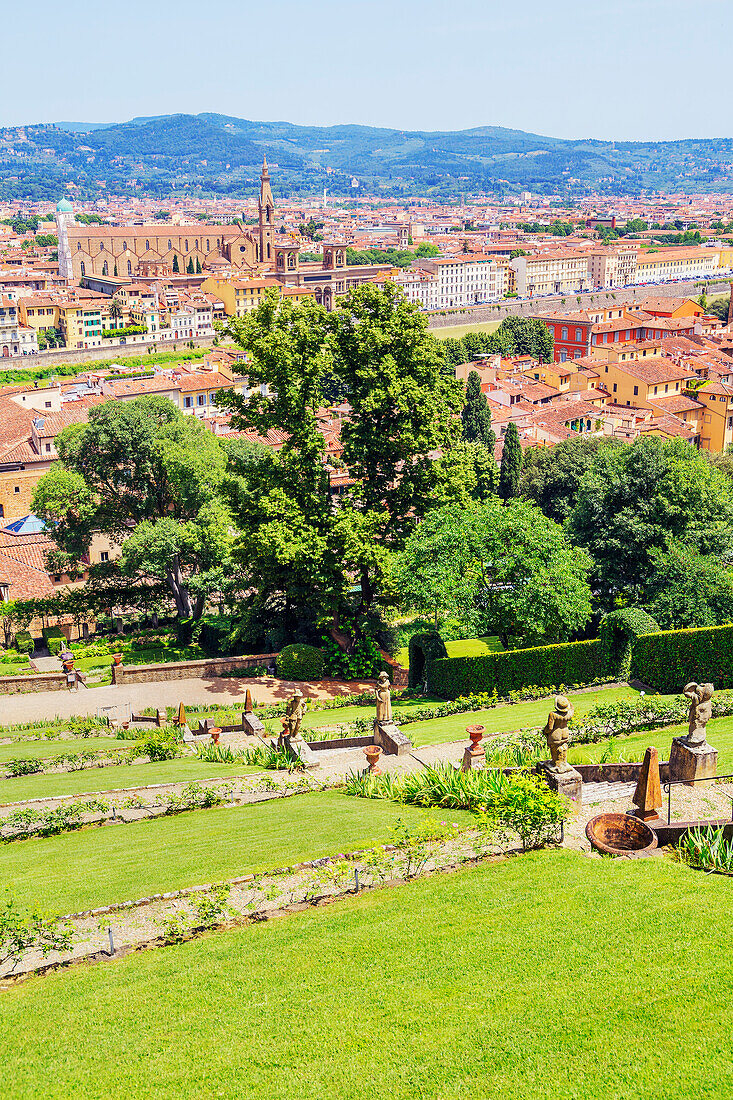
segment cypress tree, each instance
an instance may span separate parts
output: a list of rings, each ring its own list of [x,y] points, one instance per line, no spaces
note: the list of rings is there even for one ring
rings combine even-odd
[[[173,273],[180,273],[180,268],[177,254],[174,254],[172,268]]]
[[[518,492],[522,463],[522,451],[517,428],[515,422],[509,422],[505,436],[500,471],[498,491],[498,496],[505,502],[516,496]]]
[[[463,428],[462,432],[464,440],[468,442],[482,442],[493,454],[496,440],[491,427],[491,412],[485,395],[482,391],[480,376],[477,371],[471,371],[468,376],[466,391],[466,400],[461,414]]]
[[[194,273],[194,269],[193,260],[192,258],[189,258],[188,264],[186,269],[187,273],[192,274]]]
[[[200,261],[198,257],[196,259],[196,274],[202,273],[202,270]]]

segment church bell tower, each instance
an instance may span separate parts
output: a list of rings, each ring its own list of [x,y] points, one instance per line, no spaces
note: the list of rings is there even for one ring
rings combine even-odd
[[[266,156],[264,156],[261,177],[261,185],[259,199],[259,258],[262,263],[273,262],[273,248],[275,208]]]

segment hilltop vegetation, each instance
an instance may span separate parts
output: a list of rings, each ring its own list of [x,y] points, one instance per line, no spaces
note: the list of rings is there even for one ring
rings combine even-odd
[[[263,153],[276,168],[280,190],[303,195],[327,186],[331,194],[357,194],[374,190],[390,195],[419,192],[439,196],[480,189],[506,195],[526,187],[536,192],[572,194],[592,188],[612,194],[672,186],[681,191],[731,190],[729,170],[733,157],[732,138],[637,143],[555,138],[493,126],[454,132],[405,131],[353,125],[311,127],[282,122],[256,122],[218,114],[179,114],[131,120],[84,131],[69,123],[0,128],[0,198],[35,199],[55,198],[73,181],[78,199],[99,195],[100,187],[117,194],[132,190],[159,197],[169,193],[254,194]]]

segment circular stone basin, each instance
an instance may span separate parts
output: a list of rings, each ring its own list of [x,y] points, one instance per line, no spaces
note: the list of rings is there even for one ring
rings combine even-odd
[[[616,856],[640,855],[651,851],[657,847],[657,837],[653,830],[645,823],[636,817],[620,813],[604,813],[591,819],[586,826],[586,835],[593,848],[600,852]]]

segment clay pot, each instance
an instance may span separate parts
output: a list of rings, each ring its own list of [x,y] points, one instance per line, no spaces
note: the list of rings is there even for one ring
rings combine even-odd
[[[658,843],[656,834],[646,823],[631,815],[619,813],[604,813],[592,818],[586,826],[586,835],[593,848],[602,853],[614,856],[636,857],[647,854],[657,848]]]
[[[63,659],[62,663],[63,671],[67,673],[74,670],[74,659],[72,655],[67,658]]]
[[[369,768],[369,772],[373,774],[382,774],[377,764],[382,752],[382,748],[376,745],[369,745],[363,749]]]
[[[122,664],[123,654],[121,653],[113,653],[112,656],[114,665],[118,666]]]
[[[482,738],[485,731],[485,727],[481,725],[472,725],[465,728],[471,740],[471,750],[475,752]]]
[[[219,740],[222,729],[217,727],[211,727],[209,731],[212,737],[212,741],[215,745],[219,743]]]

